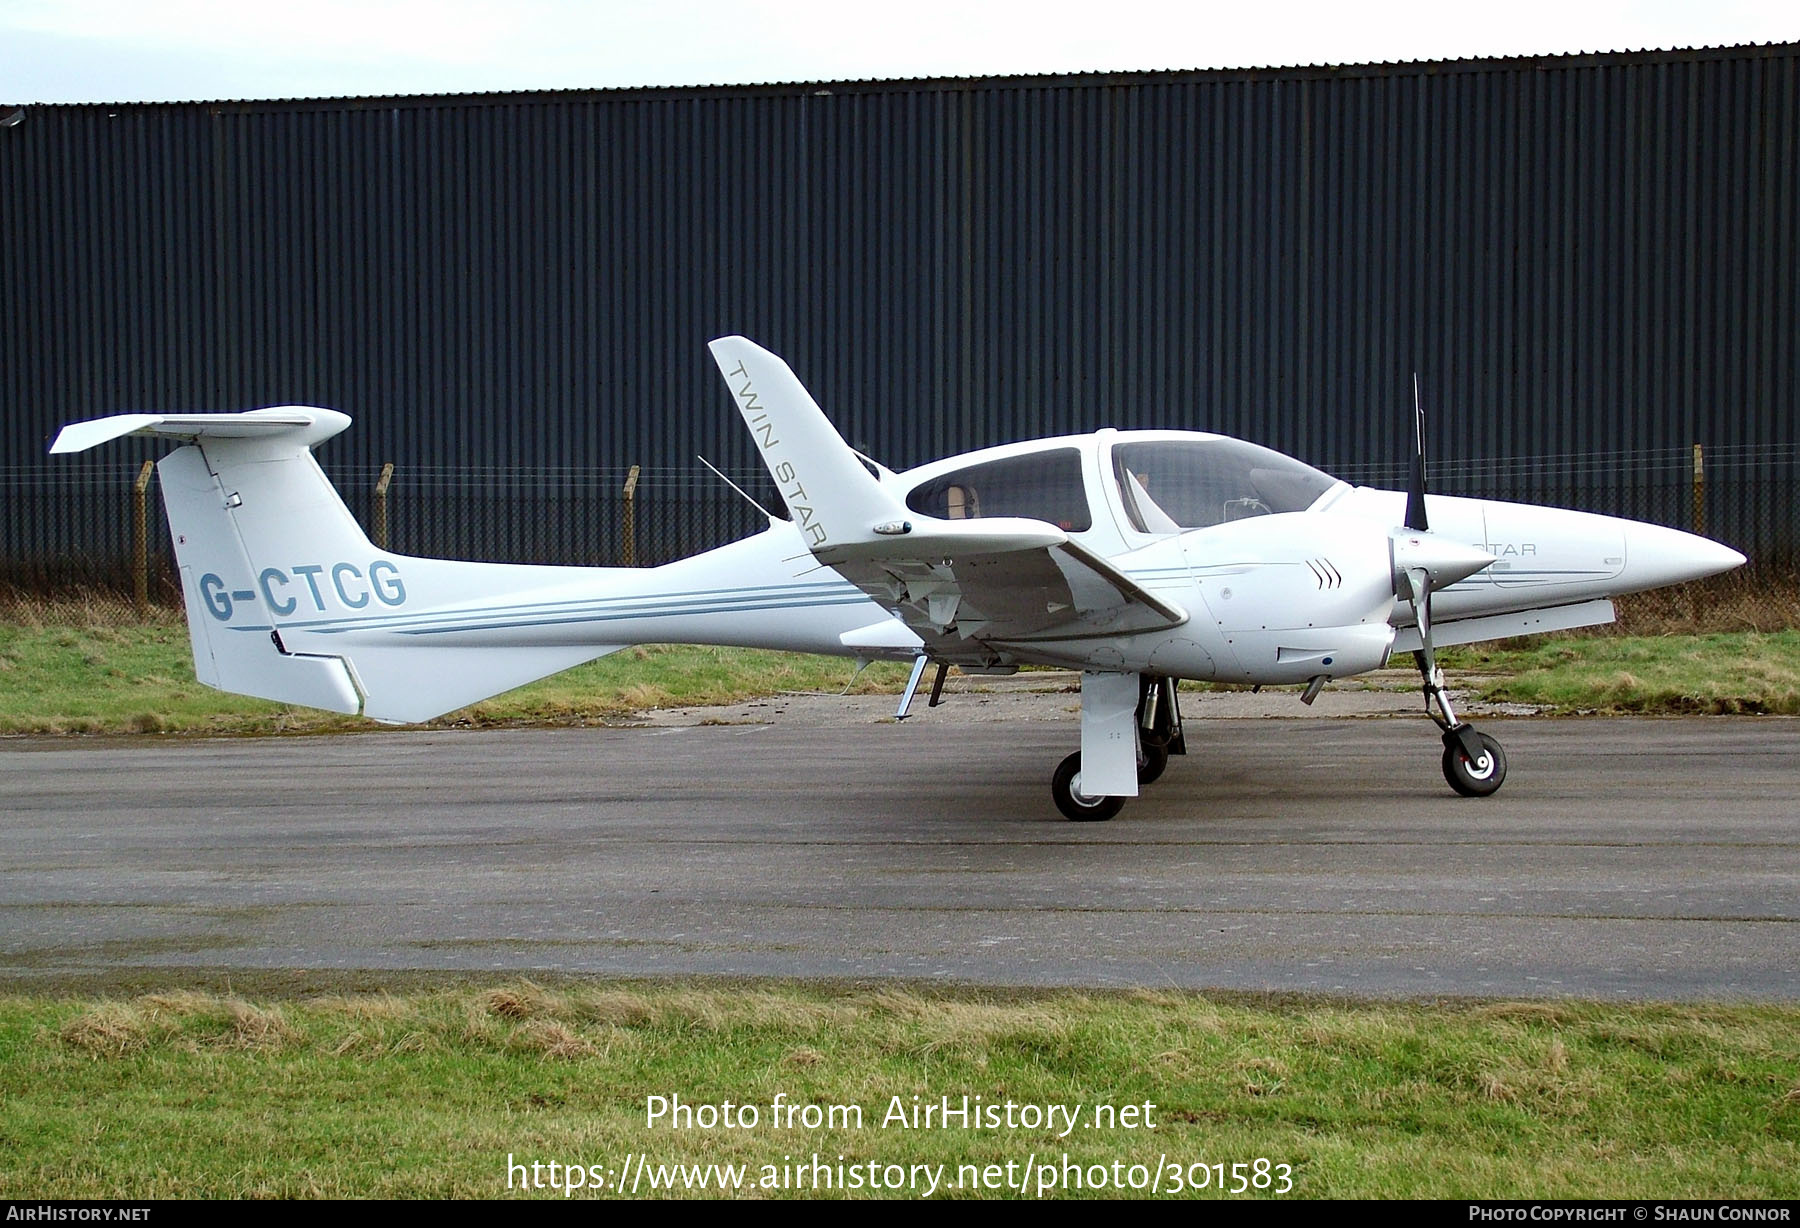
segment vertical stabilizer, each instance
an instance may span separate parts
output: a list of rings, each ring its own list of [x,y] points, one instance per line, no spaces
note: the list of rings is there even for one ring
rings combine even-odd
[[[246,501],[233,487],[242,476],[232,465],[215,474],[199,446],[186,446],[169,453],[158,465],[183,590],[197,678],[222,690],[345,713],[359,713],[362,702],[349,671],[338,655],[297,654],[287,650],[276,630],[273,607],[288,605],[292,577],[281,568],[256,568],[235,519]],[[289,478],[279,510],[303,526],[324,510],[326,523],[332,518],[316,499],[293,499],[295,483]],[[277,477],[284,468],[318,470],[308,451],[300,446],[299,457],[259,463],[260,477]],[[268,515],[279,508],[258,489],[251,498]]]
[[[51,451],[76,452],[131,433],[181,440],[159,467],[199,680],[222,690],[390,721],[421,721],[616,650],[620,645],[544,627],[543,610],[566,610],[619,572],[413,558],[381,551],[369,541],[312,455],[310,446],[343,430],[350,418],[327,408],[288,406],[236,414],[124,415],[66,426]]]

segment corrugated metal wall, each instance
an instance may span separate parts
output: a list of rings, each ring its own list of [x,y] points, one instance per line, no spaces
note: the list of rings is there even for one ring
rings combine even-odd
[[[703,343],[738,330],[785,354],[854,444],[898,467],[1008,439],[1109,425],[1211,428],[1263,441],[1351,478],[1386,478],[1405,449],[1412,371],[1423,378],[1443,487],[1684,520],[1688,446],[1712,450],[1710,531],[1755,550],[1792,552],[1800,375],[1800,45],[1710,51],[1328,69],[279,103],[32,107],[0,139],[0,558],[85,547],[102,527],[47,510],[69,502],[44,483],[130,463],[125,453],[50,462],[43,445],[62,420],[125,410],[224,410],[292,400],[344,408],[358,423],[321,453],[328,469],[438,473],[451,466],[524,467],[576,490],[583,469],[753,463]]]

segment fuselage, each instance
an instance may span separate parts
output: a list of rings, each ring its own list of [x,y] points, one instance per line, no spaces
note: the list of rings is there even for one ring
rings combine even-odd
[[[1154,631],[1013,642],[971,639],[962,664],[992,668],[1033,663],[1262,684],[1343,677],[1378,667],[1408,643],[1412,608],[1395,594],[1392,538],[1404,517],[1404,493],[1351,486],[1277,453],[1222,436],[1192,432],[1103,432],[1002,446],[879,477],[912,508],[939,517],[1019,516],[1048,521],[1189,615],[1181,626]],[[777,519],[765,533],[654,569],[538,569],[546,584],[506,600],[447,609],[426,597],[417,623],[387,618],[362,624],[364,634],[429,636],[441,643],[610,643],[660,641],[728,644],[869,657],[911,657],[922,644],[898,617],[811,557],[798,525]],[[1736,552],[1689,534],[1618,517],[1432,494],[1427,503],[1433,532],[1493,555],[1489,566],[1433,594],[1440,642],[1456,642],[1459,626],[1484,630],[1493,616],[1550,611],[1554,627],[1610,620],[1609,597],[1722,571],[1743,561]],[[1491,634],[1521,634],[1544,627],[1527,620],[1494,628]],[[423,559],[399,561],[402,569],[431,568]]]
[[[938,650],[953,663],[992,669],[1034,663],[1185,678],[1273,684],[1344,677],[1382,666],[1392,651],[1408,647],[1412,608],[1395,594],[1393,537],[1404,516],[1405,494],[1349,485],[1273,451],[1222,436],[1185,432],[1102,432],[997,447],[878,477],[916,512],[949,519],[1007,516],[1044,520],[1189,615],[1179,627],[1014,641],[969,638],[964,652]],[[326,652],[353,644],[568,648],[665,641],[759,647],[851,656],[911,658],[923,644],[900,618],[811,556],[799,525],[776,519],[764,533],[654,569],[505,567],[504,598],[469,598],[467,564],[395,555],[376,560],[314,560],[264,569],[259,582],[289,650]],[[1528,620],[1491,626],[1481,620],[1523,612],[1555,611],[1550,627],[1610,620],[1607,597],[1718,572],[1743,561],[1734,551],[1687,533],[1601,515],[1433,494],[1427,498],[1432,531],[1493,555],[1490,566],[1433,594],[1439,642],[1456,642],[1459,626],[1483,631],[1473,639],[1549,628]],[[235,631],[268,635],[270,622],[211,610]],[[364,593],[378,569],[382,583],[377,603]]]

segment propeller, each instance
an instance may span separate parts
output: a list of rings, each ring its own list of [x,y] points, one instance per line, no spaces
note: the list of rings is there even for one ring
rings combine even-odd
[[[1415,449],[1411,469],[1405,523],[1391,534],[1395,595],[1412,604],[1427,658],[1431,656],[1430,600],[1433,590],[1451,585],[1491,564],[1495,557],[1481,548],[1463,544],[1430,532],[1425,503],[1426,469],[1422,408],[1415,374]]]
[[[1426,468],[1424,438],[1424,420],[1417,373],[1413,374],[1413,386],[1415,405],[1415,450],[1410,476],[1405,521],[1405,527],[1421,531],[1429,531],[1429,526],[1425,504],[1426,484]]]
[[[1402,578],[1413,609],[1422,644],[1421,668],[1429,681],[1435,674],[1435,662],[1430,627],[1431,571],[1421,563],[1404,567],[1403,553],[1396,542],[1395,558],[1397,589]],[[1425,500],[1427,481],[1424,435],[1424,420],[1418,375],[1415,370],[1412,378],[1415,414],[1415,447],[1410,473],[1404,526],[1421,534],[1430,532]],[[1415,539],[1411,544],[1423,544]]]
[[[1484,548],[1466,545],[1430,532],[1425,500],[1427,483],[1423,412],[1417,372],[1413,376],[1415,423],[1415,445],[1408,490],[1404,525],[1390,534],[1395,595],[1411,604],[1421,647],[1413,654],[1423,679],[1427,713],[1441,727],[1445,747],[1444,772],[1455,791],[1467,795],[1483,795],[1493,792],[1504,778],[1505,761],[1498,744],[1457,717],[1435,658],[1431,607],[1433,590],[1456,583],[1496,561]]]
[[[1415,445],[1404,525],[1391,534],[1395,596],[1410,603],[1422,646],[1414,655],[1424,682],[1428,712],[1434,699],[1444,714],[1439,722],[1449,736],[1474,738],[1467,726],[1457,720],[1449,704],[1434,654],[1431,603],[1433,590],[1451,585],[1493,563],[1493,554],[1430,532],[1425,502],[1426,474],[1423,415],[1416,372],[1414,376],[1415,422]],[[1471,741],[1467,749],[1472,761],[1483,753],[1478,742]]]

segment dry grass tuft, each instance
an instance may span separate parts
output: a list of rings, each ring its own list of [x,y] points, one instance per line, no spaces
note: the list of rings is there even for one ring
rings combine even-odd
[[[58,1032],[64,1043],[93,1054],[117,1056],[155,1042],[177,1039],[186,1048],[268,1049],[282,1047],[301,1038],[280,1005],[261,1006],[236,997],[224,998],[206,993],[179,991],[170,993],[145,995],[128,1002],[103,1001],[65,1024]]]
[[[147,1042],[148,1032],[142,1012],[130,1004],[107,1001],[97,1005],[65,1023],[58,1032],[59,1039],[67,1045],[98,1056],[118,1056],[134,1050]]]
[[[371,994],[337,995],[324,995],[308,999],[309,1006],[331,1015],[344,1016],[358,1021],[375,1022],[394,1022],[413,1018],[417,1013],[416,1005],[386,992]]]
[[[635,683],[625,687],[618,692],[617,698],[621,706],[628,710],[638,711],[654,709],[669,706],[671,698],[669,692],[664,688],[656,685],[644,683]]]
[[[647,995],[636,991],[603,989],[577,994],[572,1001],[572,1008],[579,1018],[620,1027],[648,1027],[656,1022],[659,1012],[655,1002]]]
[[[1569,1062],[1567,1050],[1560,1038],[1552,1038],[1545,1051],[1544,1062],[1547,1069],[1555,1073],[1562,1073],[1568,1070]]]
[[[513,1032],[509,1048],[539,1054],[547,1058],[571,1060],[592,1056],[598,1051],[594,1044],[555,1019],[530,1019]]]
[[[144,995],[134,1000],[134,1004],[154,1020],[176,1022],[194,1017],[223,1014],[222,999],[212,994],[187,990],[176,990],[160,993]]]
[[[356,1051],[372,1047],[370,1038],[360,1031],[352,1030],[341,1037],[335,1042],[325,1047],[324,1051],[332,1057],[341,1057]]]
[[[551,997],[545,990],[529,981],[523,981],[516,985],[497,988],[488,992],[484,999],[485,1009],[491,1014],[510,1020],[524,1020],[555,1013]]]
[[[1514,1102],[1519,1098],[1519,1093],[1497,1073],[1491,1071],[1483,1073],[1480,1079],[1480,1086],[1483,1096],[1490,1101],[1509,1103]]]
[[[289,1021],[283,1008],[279,1005],[261,1006],[234,997],[224,1004],[230,1023],[230,1030],[221,1040],[231,1048],[269,1048],[281,1046],[297,1039],[299,1034]]]

